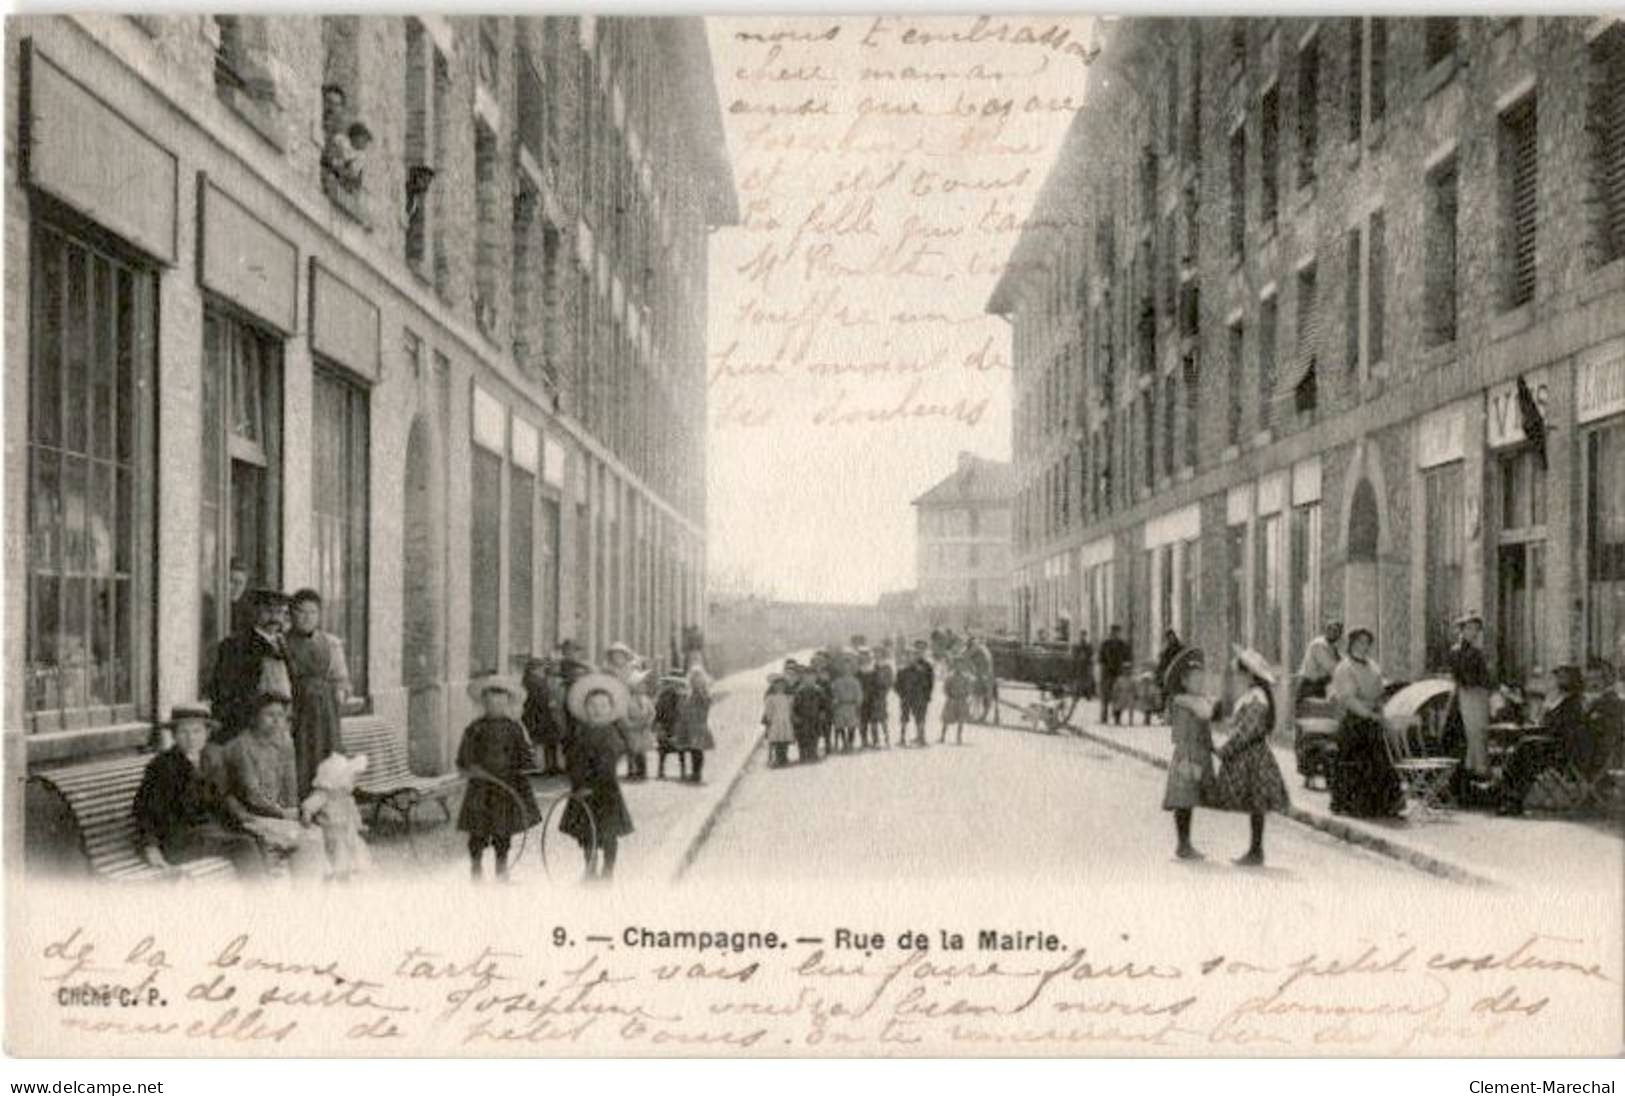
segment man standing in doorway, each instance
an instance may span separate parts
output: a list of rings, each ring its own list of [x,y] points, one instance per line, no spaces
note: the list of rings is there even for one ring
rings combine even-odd
[[[1127,643],[1122,636],[1121,625],[1115,623],[1110,626],[1108,638],[1101,643],[1099,657],[1101,672],[1101,722],[1120,723],[1122,711],[1115,704],[1115,689],[1117,681],[1127,668],[1131,658],[1131,652]]]
[[[1456,618],[1459,640],[1449,651],[1448,666],[1456,687],[1454,701],[1466,743],[1464,769],[1473,778],[1486,779],[1489,773],[1487,737],[1490,677],[1487,662],[1482,647],[1484,628],[1482,617],[1475,611],[1469,611]]]
[[[256,715],[256,701],[264,692],[286,697],[292,696],[291,679],[287,668],[284,636],[289,626],[289,600],[279,591],[261,589],[245,595],[250,607],[251,626],[222,640],[218,646],[207,694],[212,706],[212,713],[219,722],[216,742],[223,745],[251,726]]]

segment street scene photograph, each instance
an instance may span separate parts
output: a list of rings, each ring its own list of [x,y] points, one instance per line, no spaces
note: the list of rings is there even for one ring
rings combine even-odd
[[[444,909],[604,910],[600,923],[537,912],[531,943],[569,951],[581,985],[663,948],[717,994],[751,946],[783,950],[797,978],[878,980],[874,998],[955,977],[910,950],[1018,952],[1038,982],[1022,1012],[1065,979],[1274,973],[1263,949],[1281,920],[1356,932],[1344,969],[1416,971],[1405,932],[1457,923],[1507,931],[1504,948],[1437,952],[1428,967],[1503,981],[1353,1013],[1413,1018],[1392,1040],[1347,1016],[1270,1040],[1288,1006],[1186,1024],[1196,1005],[1124,998],[1041,1054],[1531,1053],[1540,979],[1570,980],[1603,1030],[1619,1018],[1625,875],[1625,22],[1619,16],[250,14],[11,14],[5,40],[4,860],[12,915],[45,921],[34,892],[86,908],[26,951],[68,991],[100,955],[167,970],[163,935],[108,942],[119,909],[215,908],[248,918],[208,971],[311,971],[347,987],[351,1039],[387,1037],[395,983],[340,973],[360,923],[334,926],[335,965],[272,953],[256,926],[281,907],[359,908],[402,886]],[[1022,1038],[942,1003],[840,1042],[805,990],[790,1011],[733,997],[721,1016],[818,1014],[811,1042],[643,1030],[679,1022],[653,1006],[586,1020],[628,1041],[621,1053],[1021,1053]],[[1107,954],[1024,888],[1053,888],[1154,911],[1157,947],[1202,941],[1205,908],[1245,940],[1162,963],[1124,927]],[[471,930],[455,949],[401,937],[400,979],[510,984],[504,1016],[528,984]],[[466,1054],[574,1054],[560,1028],[508,1029],[451,997]],[[301,1039],[277,987],[206,1031],[253,1055]],[[731,900],[700,924],[664,903],[756,892],[767,909],[851,893],[850,918],[789,925]],[[869,923],[891,889],[1006,913],[959,925]],[[81,1010],[59,1038],[157,1036]],[[178,1000],[145,970],[134,1012]],[[1393,921],[1339,916],[1349,903],[1390,903]],[[1614,1041],[1550,1043],[1552,1053],[1618,1053]],[[1340,950],[1312,943],[1290,986]]]

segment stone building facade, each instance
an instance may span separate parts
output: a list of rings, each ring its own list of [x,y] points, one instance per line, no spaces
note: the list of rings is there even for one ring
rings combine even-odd
[[[1561,662],[1616,657],[1625,620],[1625,37],[1618,18],[1342,18],[1127,19],[1111,23],[1060,157],[988,307],[1014,328],[1017,619],[1031,633],[1066,609],[1092,633],[1122,622],[1139,659],[1151,659],[1166,627],[1212,651],[1241,640],[1294,671],[1308,638],[1325,617],[1374,628],[1384,670],[1401,679],[1440,669],[1453,618],[1466,608],[1483,612],[1494,673],[1509,681]]]
[[[1011,520],[1011,465],[960,452],[955,471],[913,501],[916,512],[917,577],[915,610],[923,624],[990,631],[1008,624]]]
[[[415,766],[443,770],[467,715],[462,683],[575,636],[593,651],[618,638],[661,657],[705,614],[704,379],[708,230],[737,214],[703,25],[699,19],[174,16],[25,16],[8,20],[6,283],[6,498],[15,522],[6,546],[5,733],[9,774],[138,745],[172,704],[193,700],[241,584],[321,590],[329,628],[345,640],[361,709],[407,734]]]

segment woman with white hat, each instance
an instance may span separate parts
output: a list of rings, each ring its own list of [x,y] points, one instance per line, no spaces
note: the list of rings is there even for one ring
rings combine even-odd
[[[1235,861],[1240,866],[1262,866],[1264,862],[1263,839],[1267,812],[1285,810],[1290,802],[1280,769],[1268,742],[1275,723],[1274,689],[1276,682],[1274,671],[1265,657],[1257,651],[1237,646],[1233,647],[1239,695],[1231,721],[1231,734],[1217,750],[1220,762],[1215,791],[1215,804],[1223,809],[1249,813],[1252,839],[1247,852]]]
[[[635,830],[616,776],[619,758],[624,746],[619,726],[626,716],[629,696],[626,686],[612,673],[589,673],[578,678],[570,688],[567,702],[579,732],[568,753],[571,793],[559,830],[575,838],[584,850],[586,878],[611,878],[617,860],[619,839]]]

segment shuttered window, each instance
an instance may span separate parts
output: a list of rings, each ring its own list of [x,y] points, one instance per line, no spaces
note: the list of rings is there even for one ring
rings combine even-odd
[[[1498,170],[1501,199],[1501,230],[1502,306],[1506,309],[1516,308],[1532,299],[1535,292],[1538,176],[1537,121],[1536,98],[1531,93],[1500,116],[1498,128]]]
[[[1198,359],[1193,352],[1183,359],[1183,370],[1185,425],[1185,446],[1184,465],[1193,469],[1198,463],[1199,417],[1199,372]]]
[[[1369,76],[1371,121],[1375,124],[1381,122],[1385,116],[1387,97],[1387,66],[1386,62],[1388,35],[1388,19],[1374,17],[1371,21],[1369,48],[1370,53]]]
[[[1316,265],[1311,263],[1299,271],[1297,279],[1297,353],[1300,363],[1305,362],[1314,355],[1318,344],[1317,277]]]
[[[1297,281],[1297,339],[1293,380],[1293,393],[1297,410],[1301,412],[1312,410],[1316,404],[1316,372],[1319,341],[1318,279],[1316,265],[1312,263],[1298,272]]]
[[[1425,54],[1425,64],[1430,68],[1454,54],[1457,47],[1459,28],[1459,19],[1454,17],[1424,18]]]
[[[1261,223],[1269,227],[1277,218],[1279,199],[1279,86],[1273,86],[1262,97],[1261,108]]]
[[[1154,387],[1141,394],[1141,440],[1143,444],[1144,463],[1143,468],[1145,486],[1149,487],[1155,482],[1156,472],[1155,454],[1156,448],[1155,417],[1155,391]]]
[[[1191,52],[1190,71],[1186,86],[1188,102],[1184,132],[1184,155],[1188,163],[1200,166],[1203,146],[1202,113],[1202,36],[1199,28],[1191,37]]]
[[[1384,213],[1380,208],[1371,214],[1368,230],[1368,256],[1367,289],[1369,330],[1367,348],[1367,361],[1373,365],[1384,360],[1385,326],[1385,307],[1387,268]]]
[[[1362,259],[1361,252],[1361,230],[1357,226],[1346,232],[1345,256],[1345,363],[1350,370],[1356,370],[1360,363]]]
[[[1244,328],[1239,322],[1228,327],[1228,377],[1227,442],[1232,445],[1239,444],[1241,432],[1243,381],[1244,373]]]
[[[1456,337],[1457,199],[1457,167],[1454,155],[1428,173],[1426,184],[1424,279],[1425,336],[1429,346],[1453,341]]]
[[[1268,429],[1272,419],[1272,404],[1276,382],[1276,360],[1278,315],[1277,298],[1272,295],[1261,302],[1260,313],[1258,392],[1260,429]]]
[[[1320,59],[1319,38],[1315,37],[1301,49],[1298,56],[1297,111],[1297,179],[1299,188],[1310,185],[1315,179],[1315,161],[1318,150]]]
[[[1589,44],[1587,119],[1590,177],[1586,204],[1593,217],[1593,265],[1603,265],[1625,256],[1625,24],[1617,23]]]
[[[1163,437],[1162,471],[1165,477],[1172,477],[1175,468],[1177,448],[1176,419],[1176,409],[1178,405],[1177,378],[1171,373],[1164,379],[1164,387],[1162,415]]]
[[[1364,76],[1365,22],[1363,17],[1356,16],[1345,19],[1348,41],[1345,111],[1346,139],[1350,142],[1357,142],[1361,134],[1364,103]]]
[[[1229,241],[1231,254],[1239,259],[1244,254],[1245,246],[1246,214],[1246,145],[1244,128],[1238,127],[1232,134],[1230,140],[1229,170],[1230,182]]]

